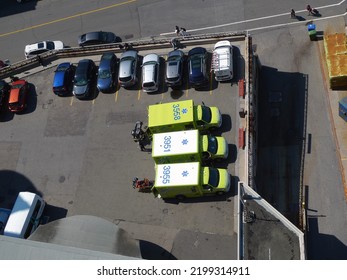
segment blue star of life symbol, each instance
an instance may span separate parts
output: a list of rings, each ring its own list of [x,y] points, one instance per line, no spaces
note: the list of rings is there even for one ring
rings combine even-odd
[[[182,142],[183,145],[187,145],[188,144],[188,140],[187,139],[183,139]]]
[[[189,175],[188,171],[183,171],[182,174],[183,177],[187,177]]]
[[[183,114],[185,114],[189,111],[188,110],[187,108],[183,108],[182,111]]]

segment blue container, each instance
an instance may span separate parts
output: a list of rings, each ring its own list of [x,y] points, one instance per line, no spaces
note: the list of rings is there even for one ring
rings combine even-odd
[[[312,31],[316,30],[316,25],[314,24],[309,24],[308,27],[308,31]]]
[[[347,123],[347,97],[345,97],[339,101],[339,116],[345,120]]]

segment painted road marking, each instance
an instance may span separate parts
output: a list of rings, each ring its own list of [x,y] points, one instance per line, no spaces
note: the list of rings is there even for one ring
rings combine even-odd
[[[128,4],[135,2],[137,2],[137,0],[130,0],[120,3],[111,5],[101,8],[85,12],[70,16],[58,19],[48,22],[35,25],[29,27],[14,31],[2,34],[0,34],[0,37],[2,37],[30,30],[34,29],[48,25],[64,21],[83,16],[98,12],[109,9]]]
[[[222,24],[213,26],[209,26],[200,28],[187,30],[187,32],[194,32],[212,29],[241,24],[245,23],[258,21],[277,17],[286,16],[290,15],[290,11],[285,13],[277,14],[268,16],[251,19],[241,21]],[[315,8],[321,10],[323,9],[341,5],[342,4],[347,0],[342,0],[341,2],[324,6],[317,7]],[[299,21],[297,22],[287,23],[285,24],[273,25],[273,27],[277,27],[286,25],[290,25],[299,23],[303,23]],[[320,18],[320,20],[343,16],[347,14],[345,13],[341,15],[332,16],[330,17]],[[166,33],[161,33],[162,36],[175,34],[175,32],[168,32]],[[251,31],[258,30],[262,29],[262,27],[257,27],[259,28],[255,28],[246,30],[247,31]],[[296,11],[296,14],[304,12],[307,12],[307,10],[298,10],[300,11]],[[272,26],[267,26],[263,29],[269,28]],[[305,20],[308,21],[312,21],[312,19],[308,19],[310,20]],[[315,19],[313,20],[317,20],[319,19]]]

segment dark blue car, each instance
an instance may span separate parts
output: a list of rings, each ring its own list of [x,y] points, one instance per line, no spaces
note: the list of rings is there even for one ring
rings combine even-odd
[[[115,54],[113,53],[107,53],[103,54],[100,61],[98,73],[97,86],[98,90],[104,93],[113,91],[115,89],[116,85],[116,74],[117,58]]]
[[[57,95],[62,96],[66,95],[70,95],[72,91],[73,85],[74,70],[74,66],[70,63],[69,62],[65,62],[58,65],[57,70],[56,68],[53,83],[53,92]]]
[[[195,47],[188,52],[188,56],[189,78],[189,83],[192,87],[196,88],[206,86],[209,81],[207,69],[207,54],[208,56],[206,49],[201,47]]]

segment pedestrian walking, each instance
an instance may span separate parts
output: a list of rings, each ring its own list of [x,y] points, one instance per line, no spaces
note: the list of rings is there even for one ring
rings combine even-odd
[[[293,9],[291,9],[291,17],[292,19],[296,18],[295,10]]]
[[[179,35],[183,37],[187,36],[187,33],[185,28],[181,28],[179,34]]]
[[[176,36],[179,36],[180,30],[179,25],[178,27],[176,24],[175,29]]]
[[[313,15],[311,6],[308,4],[306,7],[307,12],[308,10],[308,15]]]

